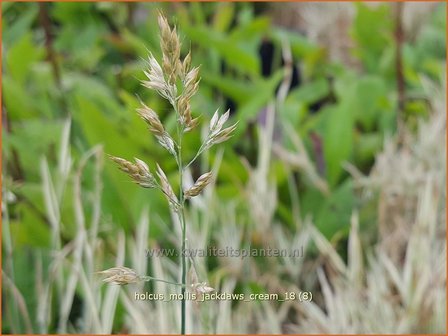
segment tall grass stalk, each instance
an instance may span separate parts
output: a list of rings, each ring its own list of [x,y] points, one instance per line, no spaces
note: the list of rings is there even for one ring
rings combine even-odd
[[[158,189],[165,195],[172,210],[177,214],[181,227],[181,283],[179,284],[145,275],[139,275],[132,270],[122,267],[117,267],[101,272],[108,277],[104,281],[123,284],[141,281],[157,281],[167,283],[181,287],[181,334],[186,334],[186,300],[187,278],[186,242],[187,226],[185,212],[186,200],[200,194],[213,179],[212,173],[208,172],[200,176],[190,188],[184,190],[184,172],[204,151],[216,144],[226,141],[236,128],[236,124],[223,129],[224,124],[229,117],[229,111],[219,117],[216,110],[210,123],[208,136],[188,164],[184,165],[182,151],[183,138],[185,134],[195,128],[198,124],[199,118],[192,118],[190,101],[193,95],[197,92],[199,84],[199,67],[191,67],[191,51],[182,60],[180,56],[181,45],[175,28],[171,29],[166,18],[160,13],[158,19],[160,31],[160,43],[163,55],[161,66],[151,53],[148,57],[148,69],[144,72],[148,80],[142,81],[142,85],[156,92],[170,103],[177,118],[177,138],[175,139],[166,131],[156,112],[142,102],[140,107],[137,111],[140,117],[147,123],[149,130],[155,137],[160,145],[166,149],[174,158],[178,167],[179,191],[177,197],[163,169],[157,164],[156,174],[158,178],[157,180],[147,164],[141,160],[136,158],[134,163],[118,157],[111,157],[118,165],[121,170],[129,175],[140,187]],[[204,292],[214,290],[203,283],[190,283],[192,290]]]

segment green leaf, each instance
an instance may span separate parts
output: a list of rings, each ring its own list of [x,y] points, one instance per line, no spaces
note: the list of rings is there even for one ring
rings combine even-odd
[[[312,54],[320,53],[321,48],[317,45],[308,40],[307,38],[296,33],[291,32],[281,29],[274,29],[272,32],[272,36],[274,40],[277,44],[281,45],[282,41],[288,41],[290,44],[292,52],[294,57],[301,58],[306,57]]]
[[[16,79],[22,85],[25,81],[25,80],[29,74],[32,64],[43,59],[44,53],[43,49],[35,46],[32,41],[31,33],[26,33],[15,43],[11,47],[8,51],[6,55],[6,68],[14,79]]]
[[[202,4],[198,2],[191,2],[190,6],[191,10],[191,14],[192,13],[195,20],[195,22],[197,25],[201,25],[205,24],[206,19],[205,18],[205,14],[203,8],[203,4]]]
[[[202,82],[211,86],[215,87],[225,95],[235,101],[236,103],[241,104],[247,101],[248,97],[250,97],[255,91],[254,84],[246,81],[234,79],[230,77],[222,77],[222,76],[204,72],[202,75]]]
[[[270,78],[261,80],[255,83],[255,87],[254,91],[247,99],[245,103],[241,105],[237,112],[237,118],[240,122],[244,123],[253,118],[260,112],[262,108],[266,106],[270,100],[272,100],[275,96],[275,91],[280,82],[283,78],[284,74],[282,69],[280,69],[271,76]]]
[[[270,19],[267,17],[259,17],[255,18],[246,24],[240,25],[235,27],[230,34],[230,38],[237,43],[247,43],[250,41],[257,41],[262,38],[265,33],[269,31],[270,25]]]
[[[295,102],[308,104],[312,104],[317,102],[327,96],[330,92],[330,87],[327,80],[322,78],[306,83],[291,91],[288,96],[285,103],[290,103]]]
[[[21,202],[16,210],[19,215],[19,220],[11,222],[11,234],[14,238],[14,244],[17,248],[21,248],[24,246],[30,246],[34,248],[45,247],[49,247],[51,239],[51,230],[48,223],[44,222],[41,217],[37,216],[26,204]]]
[[[301,198],[301,208],[304,214],[311,214],[313,217],[315,225],[324,236],[330,240],[337,234],[346,231],[350,224],[350,219],[353,209],[355,200],[353,188],[353,184],[351,180],[348,180],[339,186],[327,197],[323,196],[318,190],[308,188]]]
[[[223,34],[205,27],[184,27],[183,29],[190,39],[202,47],[207,49],[210,48],[217,51],[226,62],[230,66],[234,68],[243,74],[248,74],[255,77],[258,76],[260,68],[260,62],[256,50],[249,50],[242,44],[236,44],[231,41]]]
[[[213,29],[220,32],[224,32],[228,30],[232,22],[234,16],[235,10],[235,4],[231,2],[223,2],[215,4],[217,6],[213,20]]]
[[[369,72],[375,72],[378,68],[379,60],[386,49],[392,46],[392,16],[390,10],[391,7],[387,4],[383,4],[373,7],[363,3],[356,3],[357,12],[353,22],[352,33],[354,39],[357,44],[355,51]]]
[[[30,31],[30,28],[37,16],[38,10],[38,4],[34,3],[27,3],[25,12],[16,18],[14,18],[14,21],[5,15],[2,24],[2,42],[5,46],[12,45],[16,41],[20,39],[26,32]],[[15,3],[9,10],[20,5]],[[2,13],[5,14],[5,9],[6,8],[2,7]],[[2,3],[3,6],[6,3]]]
[[[364,162],[373,159],[376,153],[382,148],[383,142],[383,136],[379,133],[364,133],[359,136],[357,143],[356,150],[357,161]]]
[[[376,75],[368,75],[359,79],[355,85],[355,93],[353,97],[353,101],[350,107],[354,112],[357,120],[359,120],[362,125],[367,131],[371,131],[375,125],[376,122],[383,111],[383,107],[388,98],[387,85],[382,78]]]
[[[335,234],[346,231],[350,226],[350,220],[354,205],[355,199],[352,180],[347,180],[334,191],[329,198],[327,198],[320,209],[316,219],[315,225],[326,238],[329,239],[333,238]]]
[[[306,80],[311,80],[316,73],[323,72],[328,63],[323,63],[326,59],[326,52],[324,48],[317,45],[308,40],[307,38],[295,33],[286,31],[282,29],[274,29],[272,32],[273,39],[279,48],[280,49],[284,42],[287,41],[291,48],[293,58],[301,60],[301,76]]]
[[[151,50],[154,55],[158,55],[158,52],[155,52],[156,48],[155,48],[146,41],[145,41],[138,36],[134,34],[130,31],[128,29],[124,29],[121,34],[121,36],[128,46],[129,47],[135,51],[139,56],[145,59],[147,59],[149,52],[148,50]]]
[[[55,155],[54,148],[58,147],[63,122],[55,120],[29,119],[12,125],[13,133],[3,134],[3,141],[5,148],[14,148],[17,152],[21,166],[26,168],[27,181],[36,181],[40,179],[39,166],[35,163],[39,161],[43,155],[50,157]]]
[[[323,135],[324,150],[324,154],[326,165],[328,181],[331,187],[336,186],[342,174],[342,163],[351,157],[353,146],[353,120],[352,111],[346,103],[326,108],[325,111],[320,112],[327,114],[325,132]]]
[[[6,75],[2,79],[2,86],[4,103],[7,110],[8,116],[11,120],[27,119],[39,115],[36,108],[30,99],[23,99],[29,96],[24,87],[12,78]]]

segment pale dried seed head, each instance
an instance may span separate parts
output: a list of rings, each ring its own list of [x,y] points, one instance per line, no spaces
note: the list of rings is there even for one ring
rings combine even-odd
[[[176,72],[181,78],[185,77],[183,75],[183,65],[180,59],[180,57],[176,62]]]
[[[148,71],[144,71],[144,73],[148,79],[147,81],[141,81],[142,85],[150,89],[156,90],[160,95],[166,99],[174,99],[177,93],[172,85],[171,85],[166,82],[162,68],[152,54],[150,54],[148,63],[149,69]]]
[[[191,62],[191,51],[189,51],[187,55],[185,57],[182,64],[182,73],[184,77],[185,78],[187,74],[190,70]]]
[[[199,67],[195,67],[186,74],[185,81],[185,86],[187,87],[192,85],[197,82],[198,82],[199,78]]]
[[[232,136],[235,129],[238,123],[224,129],[222,129],[223,125],[228,119],[230,114],[230,110],[227,110],[220,118],[218,115],[218,111],[215,112],[210,122],[209,133],[207,139],[205,143],[205,148],[209,148],[215,144],[221,143],[227,140]]]
[[[230,110],[227,110],[219,119],[219,120],[217,124],[217,128],[220,129],[221,129],[224,124],[228,119],[230,114]]]
[[[189,99],[183,95],[182,95],[177,102],[179,118],[179,120],[183,126],[188,125],[191,120],[191,111]]]
[[[238,122],[233,125],[224,129],[218,133],[212,138],[211,139],[212,144],[216,144],[221,143],[227,140],[233,136],[233,132],[234,132],[237,126]]]
[[[135,165],[128,161],[124,159],[117,157],[116,157],[109,155],[109,158],[112,160],[116,163],[117,163],[120,169],[121,170],[126,173],[134,173],[138,171],[137,167]]]
[[[168,200],[170,205],[176,213],[179,209],[179,202],[164,172],[161,167],[157,164],[157,174],[159,178],[162,191],[164,193]]]
[[[169,45],[169,50],[166,50],[170,53],[171,59],[176,60],[176,61],[180,59],[180,50],[181,46],[178,35],[176,29],[176,27],[174,27],[171,33],[171,38],[168,45]]]
[[[150,89],[155,90],[159,93],[164,97],[167,98],[165,97],[166,91],[166,87],[165,83],[156,82],[152,81],[141,81],[141,84],[146,87]],[[148,74],[145,70],[144,72],[148,77]]]
[[[192,291],[196,293],[197,294],[204,294],[213,292],[215,289],[209,286],[208,286],[206,282],[201,282],[203,283],[195,283],[191,285],[192,289]]]
[[[152,109],[147,106],[142,102],[141,103],[144,107],[137,109],[137,112],[142,119],[148,124],[150,132],[154,134],[160,144],[169,151],[172,155],[176,155],[176,152],[174,142],[169,134],[165,130],[158,116]]]
[[[150,174],[150,171],[148,165],[143,161],[137,158],[134,158],[135,162],[140,174],[142,175],[146,174]]]
[[[209,127],[210,133],[215,127],[219,117],[218,114],[218,110],[216,110],[210,122],[210,125]]]
[[[169,153],[175,156],[177,155],[174,142],[167,132],[164,133],[164,134],[160,136],[156,136],[156,137],[158,141],[161,146],[168,150]]]
[[[171,60],[167,55],[163,54],[162,59],[162,66],[164,71],[168,78],[170,77],[173,71],[172,67]]]
[[[118,266],[120,267],[115,267],[102,271],[95,273],[105,276],[103,280],[104,282],[117,284],[120,285],[124,285],[132,283],[136,283],[142,281],[142,278],[132,269],[122,266]]]
[[[185,132],[187,132],[191,130],[196,127],[199,121],[199,117],[192,119],[190,100],[189,97],[182,95],[177,102],[178,106],[179,121],[183,125],[184,131]]]
[[[161,67],[155,57],[154,57],[151,52],[148,58],[149,60],[149,67],[151,70],[152,75],[155,75],[153,76],[161,81],[164,81],[164,76],[163,71]]]
[[[185,191],[184,190],[184,195],[187,199],[188,198],[194,197],[200,194],[205,187],[212,181],[213,176],[211,172],[207,172],[199,177],[192,187]]]
[[[168,83],[172,85],[175,84],[177,76],[180,74],[181,67],[180,64],[180,43],[176,28],[170,29],[167,19],[160,13],[158,17],[158,21],[160,30],[160,44],[163,55],[163,61],[162,66],[168,80]]]
[[[230,110],[227,110],[222,116],[218,118],[218,114],[217,111],[216,111],[211,120],[210,125],[210,137],[212,137],[214,136],[221,131],[221,129],[226,121],[228,120],[230,114]]]
[[[131,162],[121,158],[112,156],[109,155],[110,159],[114,161],[118,165],[121,170],[130,176],[132,180],[141,186],[145,188],[153,188],[157,187],[155,179],[153,175],[150,171],[148,166],[142,161],[136,158],[135,159],[136,163],[135,164]]]
[[[195,128],[198,125],[200,117],[198,117],[193,119],[192,119],[190,123],[185,127],[184,132],[188,132]]]
[[[169,40],[170,35],[171,31],[167,20],[165,16],[161,13],[159,13],[158,18],[158,23],[160,31],[161,37],[161,43],[163,43],[165,41]]]
[[[191,107],[189,98],[182,96],[181,96],[178,101],[178,115],[180,123],[183,125],[184,132],[186,132],[192,129],[196,126],[198,119],[192,120]]]
[[[148,124],[150,130],[154,135],[158,136],[162,136],[165,132],[164,128],[157,114],[150,108],[144,104],[142,103],[143,107],[137,109],[137,112],[142,119]]]
[[[199,85],[200,80],[199,73],[199,67],[195,67],[190,71],[186,74],[186,76],[184,80],[184,85],[185,87],[183,92],[183,96],[189,98],[190,98],[197,92]]]

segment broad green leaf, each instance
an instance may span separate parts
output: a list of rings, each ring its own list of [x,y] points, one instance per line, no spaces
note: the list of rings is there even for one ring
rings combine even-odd
[[[346,102],[338,105],[329,107],[320,113],[327,113],[325,131],[323,135],[323,143],[324,155],[326,164],[327,176],[330,187],[336,186],[342,174],[343,168],[342,166],[343,162],[349,159],[352,153],[353,145],[353,120],[352,111],[349,104]]]
[[[321,49],[319,46],[311,42],[303,36],[299,34],[291,32],[281,29],[274,29],[272,32],[272,36],[274,40],[279,46],[284,41],[288,41],[291,47],[292,52],[294,57],[301,58],[306,57],[312,54],[319,53]]]
[[[325,49],[311,42],[304,37],[296,33],[290,32],[280,29],[274,29],[272,32],[272,37],[278,47],[281,48],[286,41],[291,49],[292,55],[295,60],[301,60],[301,75],[306,80],[311,80],[315,73],[323,72],[324,69],[327,64],[322,62],[326,60]]]
[[[327,96],[330,92],[330,88],[327,79],[321,78],[311,82],[302,84],[297,88],[291,91],[288,96],[285,103],[290,103],[295,102],[308,104],[312,104],[317,102]]]
[[[268,102],[275,98],[275,93],[276,89],[283,77],[283,70],[278,70],[269,78],[265,80],[260,80],[255,84],[255,88],[253,93],[247,99],[245,103],[241,105],[237,112],[237,118],[240,122],[244,123],[253,118],[260,112],[262,108],[266,106]]]
[[[350,220],[354,206],[355,198],[353,187],[353,183],[351,180],[347,180],[336,189],[332,193],[330,197],[328,197],[322,205],[316,218],[315,225],[324,236],[328,239],[332,239],[336,233],[347,233],[350,226]]]
[[[243,74],[248,74],[255,77],[259,74],[260,64],[256,50],[249,50],[242,44],[237,44],[233,43],[224,35],[216,31],[211,30],[206,27],[184,27],[183,29],[192,42],[194,42],[204,48],[210,48],[216,50],[226,62],[230,66],[236,69]]]
[[[28,181],[36,181],[40,179],[39,167],[35,162],[39,162],[42,156],[50,157],[55,155],[54,149],[59,147],[59,141],[63,123],[61,121],[53,120],[29,119],[12,125],[13,133],[3,134],[4,147],[9,148],[14,148],[17,152],[18,158],[21,165],[26,171],[26,177]]]
[[[352,31],[352,35],[357,45],[355,52],[369,72],[375,72],[378,67],[378,61],[381,57],[383,53],[387,48],[392,46],[392,17],[390,7],[388,4],[383,4],[373,7],[363,3],[356,3],[357,12],[353,22]]]
[[[190,8],[192,13],[195,20],[196,25],[201,25],[205,24],[206,20],[205,15],[203,8],[203,4],[202,4],[198,2],[191,2],[190,4]]]
[[[223,2],[215,4],[217,6],[213,20],[213,27],[216,31],[223,32],[228,30],[232,22],[234,16],[235,10],[235,4],[231,2]]]
[[[235,27],[230,34],[230,38],[236,42],[246,43],[253,40],[257,41],[263,37],[265,33],[269,31],[270,25],[270,21],[268,17],[259,17],[255,18],[247,24],[238,26]]]
[[[2,79],[2,90],[4,102],[8,115],[11,120],[15,120],[28,119],[37,116],[38,114],[37,110],[32,101],[28,99],[24,99],[24,97],[28,97],[29,95],[22,85],[21,85],[11,77],[4,75]]]
[[[16,209],[19,216],[18,221],[14,220],[10,223],[11,227],[11,234],[14,238],[14,244],[16,248],[22,248],[25,246],[29,246],[35,248],[44,248],[50,246],[51,236],[51,229],[48,222],[43,221],[42,217],[38,216],[31,208],[25,205],[25,203],[19,204],[19,209]]]
[[[382,148],[383,142],[383,136],[379,133],[363,133],[358,136],[356,150],[357,161],[362,162],[368,161],[373,159],[376,153]]]
[[[25,83],[25,79],[29,76],[30,69],[33,64],[34,63],[43,59],[44,54],[44,50],[40,47],[35,46],[32,41],[32,37],[30,33],[26,33],[15,43],[11,47],[7,52],[6,57],[6,69],[15,80],[22,85]]]
[[[313,117],[309,115],[308,106],[321,100],[329,95],[330,89],[328,81],[322,78],[299,86],[298,88],[292,90],[287,97],[279,112],[286,122],[291,122],[292,125],[298,125],[306,117],[309,123]],[[303,130],[305,124],[301,123],[300,126]]]
[[[255,88],[253,83],[248,83],[247,81],[239,80],[228,77],[224,77],[204,72],[202,75],[202,82],[208,85],[215,87],[225,95],[233,100],[238,104],[242,104],[247,101],[250,96],[255,92]]]
[[[148,56],[150,51],[155,55],[159,55],[158,49],[153,46],[148,44],[148,42],[143,40],[138,36],[134,34],[129,30],[125,28],[121,34],[121,35],[123,39],[129,47],[133,49],[141,58],[146,59],[147,59]]]
[[[72,108],[78,112],[74,114],[75,121],[78,123],[89,143],[89,148],[99,144],[103,144],[105,153],[116,156],[124,157],[131,160],[134,154],[128,155],[133,148],[119,130],[115,126],[98,108],[94,103],[79,94],[76,98],[76,103]],[[129,202],[135,194],[135,187],[126,175],[121,173],[111,164],[106,164],[106,170],[109,174],[112,182],[108,183],[108,193],[105,193],[106,199],[110,201],[110,199],[117,204],[121,204],[119,208],[109,208],[118,222],[123,223],[127,223],[128,228],[130,223]],[[126,199],[126,193],[128,198]]]
[[[26,6],[27,7],[25,12],[13,21],[6,16],[3,17],[2,24],[2,42],[6,46],[10,45],[21,38],[27,32],[29,32],[31,26],[35,20],[37,16],[38,12],[38,4],[34,3],[27,3]],[[19,5],[20,4],[14,3],[10,9]],[[6,4],[3,1],[2,5]],[[4,52],[8,50],[3,49]]]
[[[117,103],[116,96],[111,88],[109,87],[97,77],[92,77],[86,76],[80,73],[71,73],[67,78],[67,85],[72,92],[72,97],[76,94],[82,95],[86,99],[96,102],[99,108],[113,120],[116,121],[124,116],[122,109]],[[76,111],[72,112],[76,114]]]
[[[353,97],[353,104],[350,104],[350,108],[354,111],[356,118],[367,131],[371,131],[375,125],[376,121],[383,111],[383,107],[387,100],[387,85],[381,77],[374,75],[367,75],[358,80],[355,85],[355,93]]]
[[[312,189],[307,189],[306,192],[302,193],[301,202],[301,210],[305,215],[312,215],[314,223],[319,230],[326,238],[330,240],[337,234],[347,232],[347,230],[350,226],[350,218],[353,210],[355,199],[352,180],[347,180],[339,186],[328,196],[323,196],[318,190]]]

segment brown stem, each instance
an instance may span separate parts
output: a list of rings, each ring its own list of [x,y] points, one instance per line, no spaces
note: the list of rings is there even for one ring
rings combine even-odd
[[[317,132],[313,131],[310,134],[310,136],[312,144],[314,150],[317,169],[318,172],[321,177],[325,176],[326,167],[325,162],[323,150],[323,143],[322,138]]]
[[[135,15],[135,3],[131,2],[127,2],[126,4],[127,8],[127,24],[129,27],[133,27],[134,23]]]
[[[59,87],[61,83],[60,72],[58,63],[55,52],[53,48],[53,37],[51,31],[51,23],[48,12],[48,3],[39,2],[39,20],[41,25],[44,30],[45,36],[45,44],[47,52],[47,59],[51,64],[53,71],[53,75],[56,82]]]
[[[11,173],[10,173],[13,179],[14,180],[18,180],[18,181],[26,179],[25,178],[25,176],[20,164],[20,161],[18,153],[16,149],[12,147],[11,152],[11,161],[10,163]],[[12,127],[10,119],[8,118],[8,114],[6,109],[7,108],[3,106],[2,111],[2,115],[3,127],[2,132],[4,131],[7,133],[12,133]],[[6,160],[5,163],[7,163]]]

